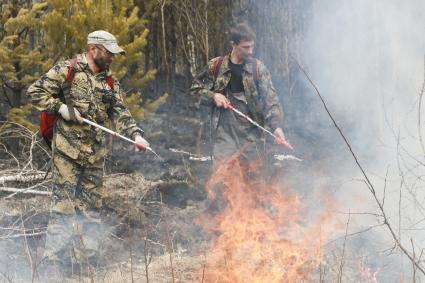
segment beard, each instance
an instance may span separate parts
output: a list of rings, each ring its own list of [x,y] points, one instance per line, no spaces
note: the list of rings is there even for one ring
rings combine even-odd
[[[250,60],[254,57],[253,56],[252,54],[246,54],[243,56],[243,60],[246,61]]]
[[[93,60],[95,64],[99,69],[101,71],[105,71],[109,69],[110,63],[105,58],[98,56],[93,59]]]

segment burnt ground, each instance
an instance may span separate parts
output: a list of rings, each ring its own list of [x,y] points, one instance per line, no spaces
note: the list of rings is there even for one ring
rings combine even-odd
[[[202,156],[208,156],[210,147],[208,122],[210,110],[209,106],[198,106],[196,99],[188,95],[189,83],[181,77],[170,91],[169,99],[155,113],[140,124],[145,130],[147,139],[153,148],[164,160],[159,159],[149,152],[135,152],[132,146],[117,140],[113,140],[113,151],[107,158],[104,196],[111,209],[105,216],[104,223],[110,234],[105,244],[105,253],[93,269],[85,272],[85,280],[73,274],[68,281],[125,282],[156,282],[201,282],[209,236],[196,223],[208,204],[204,185],[211,171],[211,161],[194,161],[188,154],[173,152],[170,148]],[[343,168],[334,164],[346,164],[348,156],[335,141],[338,137],[327,125],[323,131],[315,131],[327,118],[309,111],[315,106],[304,107],[307,103],[306,93],[301,90],[302,95],[284,101],[287,125],[292,125],[285,129],[288,138],[296,148],[294,154],[303,159],[303,162],[286,162],[278,164],[274,174],[281,179],[284,186],[296,189],[305,200],[314,199],[318,196],[312,192],[318,181],[327,191],[339,186],[340,179],[332,177],[340,175]],[[44,243],[44,231],[47,224],[50,199],[42,196],[18,196],[0,201],[0,282],[31,282],[40,262]],[[338,273],[341,245],[337,245],[327,257],[320,275],[334,282]],[[368,263],[356,262],[346,268],[346,282],[374,282],[372,276],[359,274],[358,270],[369,270]],[[157,97],[165,92],[163,81],[159,80],[150,84],[143,92],[150,98]],[[63,281],[59,278],[46,280],[36,273],[35,282]],[[306,215],[319,207],[318,202]],[[289,153],[279,148],[277,153]],[[22,236],[23,231],[32,235]],[[3,192],[0,197],[9,195]],[[315,276],[320,274],[315,269]],[[365,253],[369,250],[365,245]],[[13,187],[17,184],[7,184]]]
[[[181,79],[176,85],[174,95],[170,95],[168,101],[161,106],[156,113],[140,124],[153,148],[164,160],[160,160],[148,152],[135,152],[133,147],[116,140],[112,141],[114,149],[107,160],[104,195],[109,207],[113,208],[104,218],[105,228],[112,231],[106,245],[105,252],[91,276],[113,277],[116,269],[127,269],[130,253],[134,264],[131,269],[137,270],[147,257],[151,269],[169,270],[169,261],[166,254],[176,254],[175,262],[179,262],[190,250],[196,253],[196,249],[204,244],[207,237],[194,222],[203,209],[206,194],[203,187],[212,163],[191,161],[188,154],[174,153],[168,149],[173,148],[193,153],[202,153],[200,148],[205,149],[205,141],[197,141],[199,133],[200,116],[194,100],[187,95],[188,84]],[[45,196],[18,195],[13,198],[0,200],[0,252],[0,282],[31,282],[35,270],[42,269],[41,260],[45,238],[44,234],[48,221],[50,198]],[[154,271],[149,275],[151,282],[168,282],[172,273],[178,276],[177,271],[180,267],[175,266],[176,270],[159,276]],[[165,92],[160,89],[154,90],[152,84],[146,90],[153,99]],[[194,257],[189,260],[191,273],[199,267],[198,259]],[[41,274],[36,274],[35,281],[42,282]],[[18,183],[6,184],[11,187],[20,187]],[[6,197],[9,193],[0,193],[0,197]],[[121,280],[123,276],[121,272],[116,279]],[[11,142],[9,146],[13,147],[16,142]],[[205,132],[200,139],[205,140]],[[1,157],[8,160],[7,154]]]

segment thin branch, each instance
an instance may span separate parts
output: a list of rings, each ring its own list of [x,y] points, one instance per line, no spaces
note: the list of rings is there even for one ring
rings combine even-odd
[[[4,273],[0,271],[0,275],[2,275],[9,283],[13,283],[13,280],[9,278],[10,277],[4,274]]]
[[[348,217],[348,221],[347,219],[345,234],[343,244],[342,254],[341,256],[339,268],[338,275],[338,282],[341,283],[342,281],[343,270],[345,254],[347,237],[348,233],[349,223],[350,223],[351,215],[349,211]]]
[[[133,259],[132,240],[132,236],[131,217],[131,212],[129,198],[128,188],[127,186],[125,187],[126,193],[126,201],[128,217],[127,221],[127,225],[129,230],[129,247],[130,265],[130,269],[131,281],[132,283],[134,282],[133,267]]]
[[[171,237],[168,223],[167,219],[167,215],[165,213],[165,208],[163,202],[163,196],[161,191],[160,193],[160,199],[162,207],[162,215],[163,217],[166,230],[167,244],[169,256],[170,266],[172,278],[172,282],[175,283],[175,274],[173,260],[173,246]]]
[[[144,246],[143,251],[145,263],[145,271],[146,283],[149,283],[149,267],[150,261],[148,241],[148,234],[147,229],[145,229],[144,242]]]
[[[387,180],[388,176],[389,166],[387,166],[386,174],[384,180],[384,185],[383,192],[382,201],[381,201],[383,208],[385,204],[386,189],[387,187]]]
[[[422,110],[421,111],[422,105],[422,101],[425,90],[425,55],[424,58],[424,78],[421,91],[419,94],[418,111],[418,120],[417,125],[418,135],[421,147],[424,155],[425,155],[425,147],[422,136],[421,118],[421,114]]]
[[[335,127],[343,139],[351,154],[354,159],[357,166],[359,168],[363,175],[370,191],[373,197],[381,212],[384,219],[384,223],[388,229],[397,246],[410,260],[421,272],[425,276],[425,270],[412,256],[406,248],[402,245],[397,236],[395,232],[389,222],[386,214],[381,202],[378,199],[373,185],[365,171],[359,161],[350,144],[339,126],[336,122],[329,110],[326,103],[323,98],[318,89],[305,70],[293,56],[291,56],[296,63],[299,68],[313,87],[316,93],[321,101],[323,105],[325,110],[332,121]]]
[[[203,265],[202,274],[202,278],[201,283],[203,283],[204,282],[205,272],[206,265],[204,261]]]
[[[412,283],[416,283],[416,269],[415,265],[411,266],[413,267]],[[415,254],[415,249],[412,237],[411,240],[410,238],[413,252],[413,257],[415,260],[416,255]]]
[[[34,270],[34,266],[33,261],[29,247],[27,237],[27,235],[25,231],[25,226],[23,220],[22,215],[21,213],[20,218],[22,225],[22,227],[24,230],[23,236],[25,245],[25,249],[28,257],[30,268],[30,270]]]
[[[374,225],[358,231],[353,233],[350,233],[346,235],[348,237],[356,236],[357,235],[362,234],[371,230],[382,226],[386,224],[382,223],[380,224]],[[329,241],[324,244],[324,246],[327,246],[335,242],[339,241],[342,237],[342,236],[335,239]],[[345,235],[343,236],[345,237]]]

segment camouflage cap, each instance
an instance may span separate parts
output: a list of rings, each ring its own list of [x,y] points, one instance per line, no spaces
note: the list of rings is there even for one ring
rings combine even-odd
[[[120,46],[119,47],[115,36],[108,32],[103,30],[98,30],[92,32],[88,35],[87,44],[99,44],[103,46],[110,52],[114,54],[122,53],[126,53],[125,52]]]

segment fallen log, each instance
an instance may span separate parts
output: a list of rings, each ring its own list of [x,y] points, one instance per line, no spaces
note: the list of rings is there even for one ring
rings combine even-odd
[[[41,195],[50,196],[52,193],[48,191],[41,191],[29,189],[25,189],[11,188],[0,187],[0,191],[10,192],[13,193],[17,194],[21,193],[26,194],[30,194]]]
[[[22,173],[14,175],[10,175],[2,176],[0,178],[0,184],[4,184],[7,182],[14,182],[25,183],[39,181],[44,179],[46,174],[46,172],[40,171],[35,171],[37,172],[26,173]],[[51,174],[49,174],[46,179],[48,179],[49,178]]]

